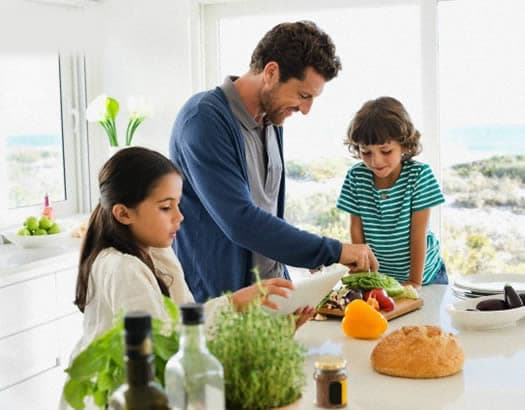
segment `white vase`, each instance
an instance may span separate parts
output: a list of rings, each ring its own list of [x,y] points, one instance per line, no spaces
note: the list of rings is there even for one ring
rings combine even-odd
[[[108,159],[110,158],[116,153],[126,147],[120,146],[109,146],[108,149]]]

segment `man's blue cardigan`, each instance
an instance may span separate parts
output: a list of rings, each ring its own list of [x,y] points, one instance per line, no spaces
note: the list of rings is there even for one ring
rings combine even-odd
[[[170,158],[181,170],[184,176],[183,195],[180,206],[184,219],[173,245],[182,265],[187,283],[197,302],[203,302],[212,297],[220,296],[226,291],[234,291],[253,283],[255,277],[251,271],[251,251],[256,252],[288,265],[309,268],[332,264],[339,260],[342,246],[340,242],[333,239],[318,236],[296,228],[284,221],[285,178],[283,160],[283,172],[278,201],[277,217],[254,205],[249,186],[243,135],[222,90],[218,87],[213,90],[197,94],[190,98],[180,111],[173,127],[170,142]],[[282,160],[282,127],[275,127]],[[289,278],[287,270],[284,275]]]

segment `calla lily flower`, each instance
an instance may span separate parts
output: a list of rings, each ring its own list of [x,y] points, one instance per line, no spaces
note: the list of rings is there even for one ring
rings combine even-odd
[[[130,113],[130,119],[137,118],[142,118],[151,117],[152,113],[152,107],[148,100],[143,97],[135,97],[131,96],[128,100],[127,105],[128,110]]]
[[[120,107],[117,100],[104,94],[95,98],[88,106],[86,110],[86,119],[91,122],[96,122],[103,127],[108,137],[111,146],[119,146],[118,142],[116,124],[116,118],[119,112]],[[144,119],[151,115],[151,107],[144,98],[129,97],[128,106],[130,113],[130,117],[126,132],[126,140],[125,145],[130,145],[134,134],[137,128]]]
[[[86,116],[87,120],[91,122],[95,122],[104,121],[106,117],[106,103],[107,97],[104,93],[95,98],[88,106],[86,112]]]
[[[134,134],[137,128],[142,122],[146,117],[150,117],[152,113],[152,108],[148,101],[143,97],[130,97],[128,100],[128,109],[130,113],[130,117],[126,131],[126,145],[130,145]]]

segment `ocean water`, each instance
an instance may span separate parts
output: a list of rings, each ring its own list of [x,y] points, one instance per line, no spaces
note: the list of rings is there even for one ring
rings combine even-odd
[[[27,147],[31,146],[40,148],[48,146],[52,146],[61,145],[62,141],[62,135],[30,135],[10,135],[6,137],[6,144],[8,148],[14,147],[18,146]]]
[[[441,160],[442,166],[446,168],[458,164],[471,162],[488,158],[497,155],[525,155],[525,125],[489,125],[491,126],[467,127],[448,129],[443,129],[441,137]]]
[[[525,125],[491,125],[480,127],[467,127],[442,130],[442,143],[444,147],[459,145],[473,152],[498,152],[502,154],[525,154]]]

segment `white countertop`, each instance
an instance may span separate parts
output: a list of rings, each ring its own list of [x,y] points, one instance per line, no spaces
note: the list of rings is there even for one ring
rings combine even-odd
[[[9,285],[58,270],[65,267],[69,267],[77,265],[81,243],[81,239],[69,235],[62,237],[51,246],[47,247],[24,248],[10,243],[3,243],[3,233],[8,232],[15,232],[19,225],[0,230],[0,287]],[[70,232],[82,222],[86,222],[88,215],[80,214],[60,219],[60,224],[66,232]]]
[[[435,410],[487,410],[513,408],[522,408],[525,402],[525,319],[518,322],[516,326],[500,329],[479,331],[456,329],[452,326],[446,308],[447,304],[459,301],[447,286],[439,285],[432,285],[423,288],[421,292],[425,304],[421,309],[390,321],[386,334],[403,326],[410,325],[439,325],[445,330],[457,335],[465,351],[465,362],[463,371],[456,375],[444,378],[419,380],[386,376],[377,373],[371,368],[370,355],[378,340],[360,340],[345,336],[340,326],[340,320],[310,321],[297,331],[296,338],[309,349],[319,349],[325,343],[335,344],[342,349],[342,355],[348,360],[348,409],[357,410],[410,410],[414,409]],[[318,408],[313,404],[315,389],[313,377],[314,363],[317,355],[308,355],[305,365],[307,383],[300,408],[305,410]]]
[[[71,238],[63,242],[60,247],[50,248],[22,248],[12,244],[4,244],[0,245],[0,287],[7,286],[18,282],[23,281],[59,270],[65,267],[75,266],[78,262],[80,244],[80,240],[76,238]]]

